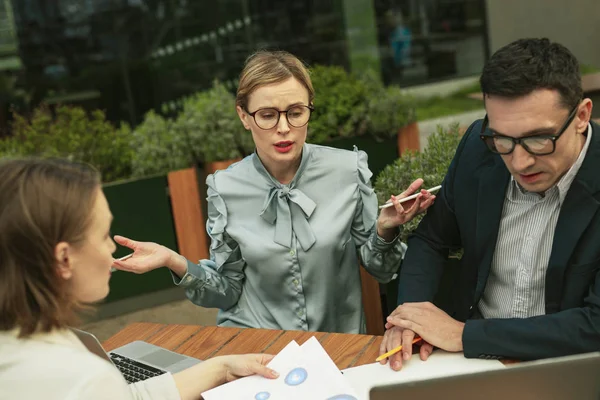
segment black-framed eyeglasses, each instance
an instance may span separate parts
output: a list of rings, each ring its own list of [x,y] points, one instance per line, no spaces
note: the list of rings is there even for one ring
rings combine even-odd
[[[309,122],[311,115],[315,107],[303,105],[296,105],[282,111],[274,108],[265,108],[259,109],[253,112],[246,111],[248,115],[252,116],[257,126],[262,129],[266,130],[274,128],[279,122],[281,113],[286,114],[286,118],[289,125],[293,127],[298,128],[305,126]]]
[[[513,152],[518,143],[528,152],[533,155],[548,155],[553,153],[556,148],[556,142],[569,126],[575,117],[580,103],[573,108],[565,122],[556,134],[550,135],[543,134],[541,135],[533,135],[519,138],[515,138],[500,134],[494,133],[491,135],[484,134],[488,124],[488,120],[487,113],[484,119],[481,130],[480,135],[481,140],[486,144],[489,150],[495,153],[503,155],[509,154]]]

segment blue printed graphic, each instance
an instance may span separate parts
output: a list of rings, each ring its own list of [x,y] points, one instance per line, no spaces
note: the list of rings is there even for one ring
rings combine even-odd
[[[266,400],[270,398],[270,393],[268,392],[260,392],[256,394],[255,399],[256,400]]]
[[[304,382],[307,378],[308,374],[306,370],[306,369],[299,367],[294,369],[289,372],[285,379],[285,383],[291,386],[295,386],[300,384]]]

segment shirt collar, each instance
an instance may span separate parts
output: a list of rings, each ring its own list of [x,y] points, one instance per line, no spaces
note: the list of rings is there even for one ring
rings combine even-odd
[[[544,195],[546,196],[550,195],[553,191],[558,190],[560,202],[562,204],[570,187],[582,164],[585,158],[591,141],[592,131],[591,124],[588,123],[587,135],[585,143],[576,161],[562,178],[557,183],[557,184],[547,190]],[[517,182],[511,174],[511,185],[515,188],[522,194],[527,193]]]

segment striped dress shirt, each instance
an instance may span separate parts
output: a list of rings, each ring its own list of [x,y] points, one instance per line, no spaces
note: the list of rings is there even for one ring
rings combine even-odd
[[[486,287],[478,306],[481,314],[484,318],[526,318],[545,314],[545,279],[552,248],[554,233],[562,203],[585,157],[592,135],[591,125],[589,125],[586,142],[576,162],[562,178],[542,195],[525,191],[512,177],[506,192],[495,251]]]

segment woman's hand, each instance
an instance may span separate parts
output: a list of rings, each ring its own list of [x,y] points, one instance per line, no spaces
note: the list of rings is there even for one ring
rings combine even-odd
[[[256,374],[271,379],[278,378],[279,374],[265,365],[270,362],[274,356],[266,354],[249,354],[245,355],[235,355],[218,357],[222,362],[225,369],[225,382],[230,382],[239,378]]]
[[[139,242],[118,235],[113,238],[118,244],[129,248],[133,250],[133,255],[125,260],[114,260],[113,265],[120,270],[141,274],[165,266],[169,268],[174,272],[181,277],[187,272],[187,263],[184,257],[171,250],[164,246],[151,242]]]
[[[418,196],[414,200],[410,200],[401,204],[398,202],[403,198],[410,196],[414,193],[421,187],[423,181],[420,177],[412,183],[404,192],[397,196],[392,195],[390,200],[395,206],[382,209],[377,221],[377,230],[379,236],[387,240],[391,240],[396,234],[397,227],[410,221],[417,215],[423,212],[433,204],[436,196],[422,189]]]
[[[174,379],[182,400],[189,400],[201,398],[201,394],[206,391],[239,378],[252,375],[259,375],[271,379],[279,378],[279,374],[266,366],[273,358],[274,356],[266,354],[247,354],[245,355],[235,355],[215,357],[202,362],[173,375]]]

